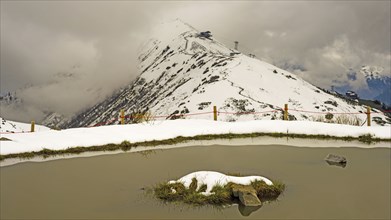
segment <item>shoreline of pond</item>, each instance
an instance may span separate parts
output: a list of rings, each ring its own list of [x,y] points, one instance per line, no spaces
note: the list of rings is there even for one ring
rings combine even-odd
[[[88,150],[72,153],[70,149],[70,152],[56,153],[56,151],[52,151],[47,154],[39,155],[34,152],[25,156],[18,157],[18,155],[0,160],[0,167],[4,167],[27,162],[43,162],[55,160],[64,159],[91,157],[103,155],[108,155],[124,153],[136,153],[177,148],[196,146],[201,146],[224,145],[230,146],[251,145],[267,146],[272,145],[283,145],[295,147],[324,148],[322,147],[351,147],[372,149],[375,148],[391,148],[390,142],[386,141],[380,141],[369,143],[362,142],[357,139],[348,140],[324,138],[320,139],[316,139],[296,137],[289,137],[256,136],[252,137],[240,137],[208,139],[198,139],[185,138],[179,142],[173,141],[156,141],[152,143],[132,143],[134,145],[125,150],[120,147],[113,149],[106,149],[102,146],[102,149],[99,151],[100,146],[96,146],[98,150],[94,150],[90,151]],[[132,144],[127,142],[120,143],[128,145]]]

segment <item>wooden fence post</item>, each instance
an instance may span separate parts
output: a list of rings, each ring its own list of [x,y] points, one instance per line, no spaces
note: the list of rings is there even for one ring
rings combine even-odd
[[[215,106],[213,106],[213,109],[214,121],[217,121],[217,107]]]
[[[284,120],[288,120],[288,104],[285,104],[284,109]]]
[[[31,130],[29,131],[34,132],[35,130],[35,121],[31,121]]]
[[[371,126],[371,115],[370,117],[371,111],[371,107],[368,106],[367,109],[367,126]]]
[[[125,118],[124,109],[121,109],[120,116],[121,121],[121,125],[124,125],[125,123]]]

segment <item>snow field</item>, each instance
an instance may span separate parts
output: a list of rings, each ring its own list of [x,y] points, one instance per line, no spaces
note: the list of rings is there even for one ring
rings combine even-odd
[[[63,130],[59,131],[55,130],[49,130],[31,133],[0,134],[11,141],[0,141],[0,154],[4,155],[24,152],[39,151],[44,148],[54,150],[66,149],[72,147],[85,147],[97,145],[102,145],[111,143],[118,144],[124,141],[128,141],[132,143],[139,142],[168,139],[180,136],[189,137],[199,135],[225,134],[234,133],[239,134],[260,132],[258,133],[283,133],[296,134],[319,135],[327,135],[341,137],[351,136],[356,137],[369,134],[376,138],[391,139],[390,126],[378,127],[362,127],[346,125],[322,123],[318,122],[302,121],[257,120],[252,121],[229,122],[205,120],[195,120],[177,119],[179,120],[156,121],[148,123],[136,124],[106,126],[86,128],[76,128]]]

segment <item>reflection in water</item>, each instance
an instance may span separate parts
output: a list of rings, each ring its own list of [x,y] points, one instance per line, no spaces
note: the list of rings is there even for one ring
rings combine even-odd
[[[260,206],[245,206],[240,203],[238,207],[239,211],[242,216],[248,216],[252,213],[256,211],[262,207],[262,205]]]
[[[218,206],[220,205],[206,205],[204,206],[187,204],[183,203],[171,203],[166,201],[160,200],[156,200],[158,201],[160,205],[164,206],[168,209],[172,209],[173,206],[178,209],[181,210],[196,210],[201,211],[206,207],[210,208],[219,213],[223,214],[225,210],[229,208],[234,206],[238,206],[239,213],[243,216],[247,217],[248,216],[260,209],[263,205],[263,204],[259,206],[246,206],[242,204],[237,200],[233,203],[234,204]],[[145,195],[151,199],[155,198],[152,192],[150,191],[146,191]]]
[[[347,164],[347,162],[343,163],[334,162],[330,161],[326,161],[329,165],[343,167],[341,168],[345,168]]]
[[[146,151],[142,151],[136,152],[136,153],[141,155],[146,158],[148,158],[152,155],[154,155],[158,152],[155,150],[144,150]]]

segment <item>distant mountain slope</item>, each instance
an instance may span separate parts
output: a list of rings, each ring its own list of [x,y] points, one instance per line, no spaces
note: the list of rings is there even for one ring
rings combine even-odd
[[[360,98],[380,101],[386,105],[391,106],[391,74],[384,73],[384,68],[376,66],[368,66],[366,65],[361,67],[361,69],[357,71],[351,70],[347,73],[348,79],[349,81],[344,84],[335,87],[336,91],[343,93],[352,90],[358,94]],[[349,83],[354,81],[362,77],[365,82],[361,88],[353,88]]]
[[[380,94],[374,97],[375,100],[378,100],[384,103],[388,106],[391,106],[391,91],[388,89],[384,89]]]
[[[62,125],[62,127],[74,127],[89,126],[109,121],[109,124],[118,123],[118,120],[110,121],[119,116],[120,109],[125,109],[127,115],[135,111],[149,111],[154,115],[163,115],[173,119],[173,115],[211,111],[213,105],[217,106],[220,113],[219,120],[225,121],[271,119],[281,119],[283,114],[282,109],[287,102],[290,109],[303,110],[307,112],[290,110],[290,120],[313,120],[311,116],[318,116],[308,112],[352,113],[365,112],[366,108],[353,102],[336,97],[321,90],[293,74],[270,64],[247,56],[228,48],[213,38],[204,35],[190,26],[176,19],[174,22],[162,24],[143,48],[139,57],[140,63],[139,68],[141,73],[134,83],[119,91],[113,96],[85,111]],[[212,118],[211,114],[193,116],[190,118]],[[255,113],[253,114],[225,114],[222,112],[237,113]],[[364,121],[366,114],[356,114]],[[385,120],[385,115],[378,116]]]
[[[68,119],[64,116],[58,113],[52,112],[50,113],[48,113],[44,119],[43,119],[41,123],[50,128],[57,129],[63,127],[64,123],[65,123],[70,119]]]
[[[390,106],[391,106],[391,76],[382,75],[383,69],[383,68],[371,66],[363,66],[360,72],[365,76],[369,91],[363,92],[362,97],[365,98],[369,98],[376,99]]]

